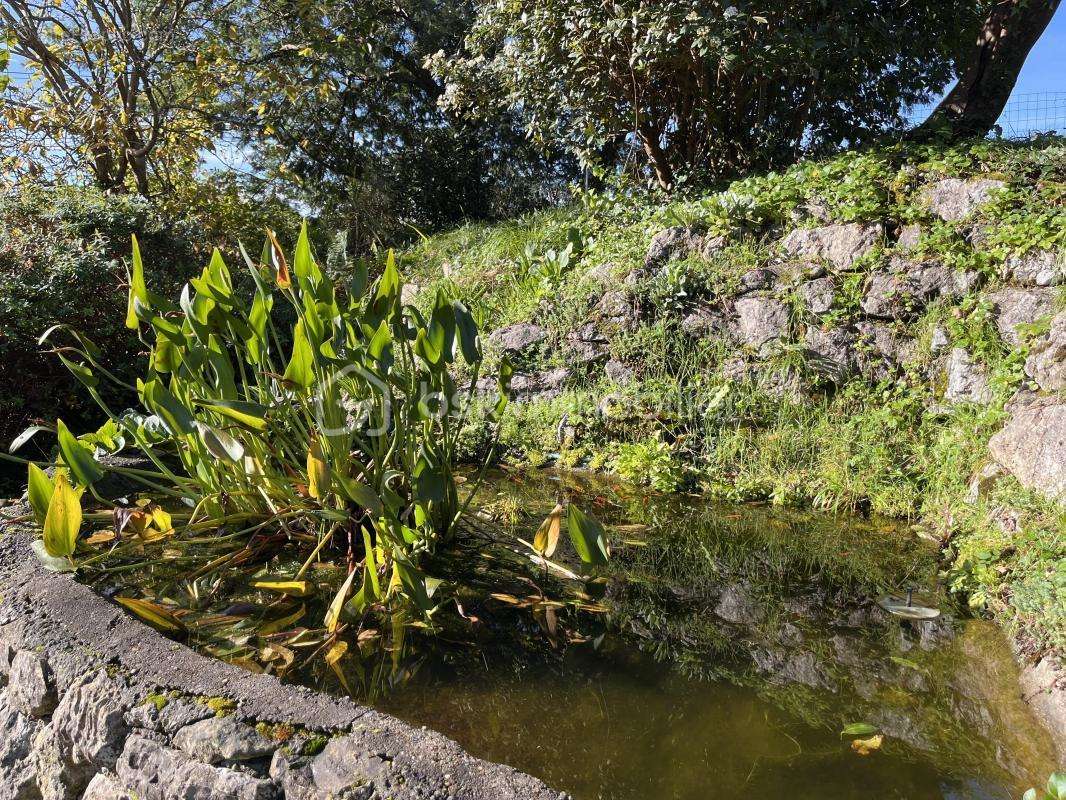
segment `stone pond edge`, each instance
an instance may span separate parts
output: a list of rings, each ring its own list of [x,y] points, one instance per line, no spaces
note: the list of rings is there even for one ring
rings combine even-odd
[[[27,528],[0,521],[0,647],[0,800],[92,800],[196,798],[302,799],[333,798],[485,798],[489,800],[565,800],[567,796],[512,768],[472,757],[451,739],[349,701],[259,675],[202,655],[161,635],[70,576],[46,572],[32,553]]]

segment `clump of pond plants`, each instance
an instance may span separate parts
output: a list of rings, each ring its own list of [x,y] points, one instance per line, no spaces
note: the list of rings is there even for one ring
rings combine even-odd
[[[97,581],[120,572],[155,570],[161,564],[184,580],[184,592],[193,608],[223,588],[222,570],[243,569],[249,589],[276,599],[258,608],[256,625],[244,624],[250,610],[237,605],[199,624],[244,628],[219,654],[293,663],[295,647],[336,665],[347,654],[346,628],[358,632],[359,643],[375,632],[367,622],[377,616],[402,626],[413,619],[432,626],[438,582],[424,573],[423,557],[452,540],[484,474],[485,463],[468,488],[455,469],[456,442],[481,375],[482,353],[477,323],[459,298],[441,289],[427,314],[404,302],[403,282],[391,251],[374,281],[366,261],[319,266],[304,225],[290,259],[270,230],[257,261],[241,249],[248,280],[237,280],[217,250],[201,274],[187,283],[176,303],[149,290],[138,244],[133,242],[125,325],[136,332],[149,354],[144,376],[127,385],[102,363],[97,345],[74,329],[57,324],[42,336],[108,417],[97,431],[76,437],[63,422],[27,429],[11,446],[12,453],[42,429],[55,432],[59,449],[51,475],[46,464],[28,463],[28,498],[41,533],[33,548],[51,570],[81,570]],[[118,603],[172,636],[188,633],[184,610],[165,598],[117,596]],[[582,559],[592,564],[607,558],[603,530],[596,521],[572,507],[568,527]],[[511,367],[500,364],[488,424],[497,427],[507,404]],[[99,388],[105,379],[136,395],[140,408],[111,409]],[[121,479],[120,498],[107,485]]]

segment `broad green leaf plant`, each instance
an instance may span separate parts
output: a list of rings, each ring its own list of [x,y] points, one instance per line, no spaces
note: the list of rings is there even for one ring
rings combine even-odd
[[[61,420],[57,421],[58,456],[52,478],[37,464],[29,463],[29,501],[44,535],[35,548],[52,569],[73,568],[105,560],[133,537],[224,536],[251,541],[257,534],[281,532],[309,544],[307,560],[296,573],[275,584],[296,597],[312,562],[328,555],[330,545],[348,561],[348,572],[321,622],[332,636],[341,624],[376,605],[405,602],[427,616],[434,609],[420,557],[451,537],[478,484],[461,498],[452,455],[481,371],[482,353],[477,326],[462,301],[441,292],[427,316],[402,299],[403,282],[391,251],[377,280],[370,282],[365,264],[351,265],[351,279],[341,286],[315,261],[305,225],[290,260],[271,231],[257,260],[243,252],[252,296],[241,296],[231,271],[217,250],[201,274],[187,283],[176,303],[153,293],[147,284],[141,253],[134,239],[125,325],[138,333],[149,354],[147,368],[135,386],[123,384],[101,361],[99,348],[76,331],[59,324],[41,336],[105,412],[108,421],[96,432],[76,437]],[[101,480],[110,472],[141,485],[145,496],[137,506],[112,502]],[[115,380],[139,398],[141,408],[116,411],[105,402],[99,384]],[[510,367],[503,364],[492,418],[497,422],[507,403]],[[283,337],[276,306],[291,306],[291,328]],[[126,606],[160,628],[158,608],[148,613],[131,602]],[[95,532],[82,530],[84,522],[110,544],[110,549],[86,546]],[[455,359],[466,361],[468,382],[456,386]],[[82,500],[90,500],[104,510],[82,512]],[[43,428],[39,426],[16,439],[15,448]],[[134,453],[141,461],[104,458]]]

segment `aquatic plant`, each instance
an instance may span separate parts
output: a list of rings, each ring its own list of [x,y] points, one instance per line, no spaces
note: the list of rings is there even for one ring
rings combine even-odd
[[[189,544],[228,545],[219,556],[190,575],[191,582],[224,566],[263,563],[285,543],[299,542],[307,555],[293,573],[259,579],[257,589],[298,598],[316,592],[307,570],[325,556],[347,563],[347,572],[339,586],[332,585],[322,625],[331,637],[347,622],[397,598],[427,615],[433,610],[432,587],[419,567],[420,556],[451,537],[473,491],[463,499],[453,466],[456,441],[481,371],[482,353],[476,322],[461,300],[440,290],[427,317],[403,300],[403,283],[391,251],[377,280],[370,281],[367,263],[335,263],[327,271],[315,260],[304,225],[290,262],[270,230],[258,262],[244,252],[251,296],[245,296],[217,250],[202,273],[185,285],[176,304],[148,288],[139,247],[134,239],[125,323],[149,350],[147,370],[132,387],[101,363],[100,350],[78,331],[58,324],[40,337],[80,381],[108,418],[97,431],[77,437],[57,420],[58,456],[52,478],[34,462],[29,465],[29,500],[44,534],[34,547],[52,569],[74,569],[141,552],[146,543],[164,541],[180,563]],[[134,598],[120,598],[125,607],[168,633],[181,633],[183,623],[164,605]],[[114,381],[139,399],[141,408],[115,411],[99,392],[102,380]],[[103,479],[110,472],[143,491],[132,501],[111,497]],[[498,396],[488,420],[495,424],[506,405],[510,366],[499,367]],[[467,383],[457,387],[452,366],[459,357],[467,364]],[[46,426],[34,426],[12,443],[12,452]],[[82,512],[85,492],[100,508]],[[141,462],[114,458],[130,452]],[[274,309],[277,299],[290,308]]]

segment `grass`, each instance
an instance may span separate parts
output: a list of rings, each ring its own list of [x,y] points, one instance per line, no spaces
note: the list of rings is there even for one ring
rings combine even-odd
[[[1062,510],[1006,478],[974,503],[968,499],[970,477],[987,461],[987,441],[1005,419],[1004,405],[1022,383],[1026,345],[1012,349],[1000,338],[986,294],[1001,286],[1000,268],[1007,257],[1036,249],[1066,249],[1066,140],[1050,137],[1019,144],[984,140],[952,147],[900,146],[857,152],[735,182],[723,192],[665,200],[628,190],[576,196],[574,204],[494,226],[469,226],[425,240],[404,259],[427,298],[443,283],[465,296],[484,329],[529,320],[548,329],[547,345],[526,357],[526,372],[568,364],[560,345],[568,331],[596,317],[595,302],[605,290],[624,289],[632,300],[652,310],[634,330],[600,323],[612,356],[632,367],[636,379],[623,386],[611,383],[598,368],[577,371],[565,395],[516,405],[501,432],[501,458],[512,463],[578,465],[614,471],[662,490],[685,488],[741,500],[883,514],[910,520],[944,546],[945,579],[979,613],[988,613],[1009,627],[1029,652],[1066,651],[1066,521]],[[824,224],[817,215],[793,213],[811,207],[833,222],[881,222],[888,231],[917,222],[924,232],[913,258],[979,274],[981,287],[960,300],[940,301],[893,326],[896,333],[913,339],[916,355],[903,372],[876,383],[856,378],[834,389],[817,378],[803,354],[800,336],[805,326],[850,324],[861,318],[860,303],[869,272],[887,267],[894,256],[891,238],[837,277],[834,307],[817,320],[798,302],[798,277],[777,292],[791,307],[793,336],[766,357],[682,332],[683,315],[731,295],[743,273],[770,262],[774,241],[793,227]],[[993,401],[985,407],[943,405],[944,378],[934,366],[933,332],[940,328],[987,370]],[[1007,185],[969,220],[946,223],[929,214],[920,187],[941,177],[1001,178]],[[677,224],[728,235],[728,247],[709,258],[694,254],[671,264],[657,276],[639,278],[650,239],[656,232]],[[475,414],[464,439],[470,451],[483,453],[488,444]],[[581,242],[564,270],[543,268],[568,240]],[[739,356],[760,369],[739,379],[732,367]],[[788,388],[797,381],[815,389],[798,395]],[[1004,522],[1004,514],[1018,516],[1017,531]],[[1025,333],[1030,339],[1046,327],[1046,320]],[[1058,307],[1066,307],[1066,291],[1059,290]],[[981,233],[979,248],[971,243],[974,229]]]

